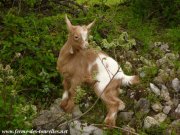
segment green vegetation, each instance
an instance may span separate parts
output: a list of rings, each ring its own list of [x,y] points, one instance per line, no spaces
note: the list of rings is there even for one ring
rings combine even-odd
[[[1,12],[0,13],[0,122],[0,130],[6,129],[29,129],[33,127],[31,121],[41,109],[47,108],[54,100],[62,95],[62,78],[56,70],[56,62],[58,57],[59,51],[67,39],[67,32],[64,20],[64,14],[66,13],[74,24],[86,24],[96,18],[96,24],[93,29],[91,35],[91,43],[97,47],[102,49],[116,59],[116,53],[124,55],[126,51],[132,49],[135,51],[139,51],[142,58],[148,54],[152,44],[156,41],[160,41],[167,42],[172,50],[177,53],[179,53],[180,47],[179,41],[180,37],[180,28],[178,24],[179,20],[178,0],[167,1],[159,0],[160,3],[156,4],[158,0],[98,0],[87,1],[77,0],[80,4],[82,4],[87,8],[85,11],[76,6],[69,10],[68,6],[62,7],[56,0],[46,2],[35,0],[25,0],[13,2],[10,0],[2,0],[0,3]],[[85,122],[92,123],[102,123],[106,113],[105,106],[100,102],[98,102],[94,109],[101,108],[101,109],[91,111],[93,117],[89,118],[83,117]],[[148,63],[142,63],[143,64],[147,64],[147,67],[142,68],[142,69],[148,77],[142,80],[142,83],[140,87],[146,87],[150,80],[155,77],[158,71],[156,65],[149,66]],[[87,94],[93,91],[79,88],[79,92],[76,101],[78,103],[83,100],[83,96],[90,96],[95,99],[95,95]],[[147,131],[143,131],[141,132],[152,133],[158,132],[160,135],[166,126],[161,126],[160,129],[153,128]],[[153,101],[157,100],[157,98],[149,94],[148,98]],[[128,58],[128,55],[124,60],[120,61],[123,66]],[[160,54],[158,49],[155,49],[152,53]],[[138,73],[139,71],[128,70],[128,72]],[[136,68],[136,63],[132,61],[133,67],[131,68]],[[180,62],[175,64],[177,69],[179,68]],[[94,118],[98,115],[102,115],[102,118]],[[118,130],[114,130],[114,134],[119,134]],[[141,126],[136,126],[139,130]],[[93,102],[95,100],[89,100]]]

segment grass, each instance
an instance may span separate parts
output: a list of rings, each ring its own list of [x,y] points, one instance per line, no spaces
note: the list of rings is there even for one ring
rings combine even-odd
[[[88,5],[100,4],[103,3],[110,6],[111,5],[113,5],[124,2],[124,0],[77,0],[77,2],[82,3],[86,3]]]

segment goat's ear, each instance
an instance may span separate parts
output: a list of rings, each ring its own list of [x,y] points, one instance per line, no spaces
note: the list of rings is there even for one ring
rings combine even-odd
[[[72,27],[72,25],[70,21],[67,16],[68,15],[65,15],[65,19],[67,26],[68,31],[71,31]]]
[[[91,28],[95,23],[96,19],[94,19],[94,21],[87,25],[87,29],[90,30]]]

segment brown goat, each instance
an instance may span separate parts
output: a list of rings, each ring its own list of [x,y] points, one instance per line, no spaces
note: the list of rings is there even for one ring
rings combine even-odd
[[[105,124],[111,126],[115,126],[117,113],[119,110],[123,110],[125,108],[125,104],[118,98],[119,92],[119,86],[124,85],[135,84],[139,82],[138,76],[131,76],[125,75],[120,67],[116,61],[104,53],[102,52],[98,52],[92,49],[87,49],[88,43],[88,34],[90,30],[94,23],[94,21],[86,26],[73,26],[66,15],[65,17],[67,27],[69,32],[68,39],[64,46],[61,49],[57,63],[57,70],[62,74],[64,78],[63,82],[64,90],[62,101],[60,105],[63,110],[67,112],[72,112],[74,105],[75,105],[73,100],[76,94],[76,90],[77,86],[79,86],[84,83],[95,86],[94,89],[95,93],[101,98],[106,105],[108,113],[105,119]],[[93,77],[96,72],[96,78],[94,81]]]

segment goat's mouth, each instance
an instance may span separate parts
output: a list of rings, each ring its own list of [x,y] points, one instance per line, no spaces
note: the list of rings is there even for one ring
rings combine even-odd
[[[87,49],[89,45],[89,44],[86,40],[85,43],[80,47],[83,49]]]

